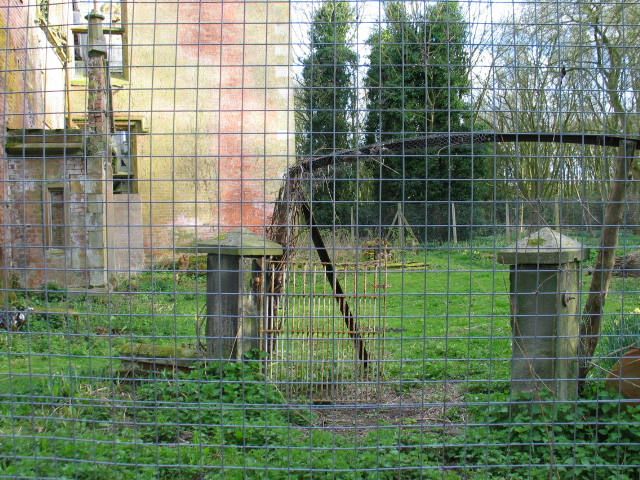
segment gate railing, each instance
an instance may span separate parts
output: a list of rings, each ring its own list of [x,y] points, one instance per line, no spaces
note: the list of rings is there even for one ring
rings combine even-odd
[[[346,299],[351,306],[356,320],[357,332],[351,331],[346,326],[333,292],[325,277],[324,266],[319,263],[291,263],[288,268],[286,287],[279,314],[272,324],[271,331],[263,331],[262,338],[278,338],[271,346],[271,352],[267,361],[267,373],[271,380],[277,383],[288,398],[307,399],[314,402],[340,403],[365,400],[375,395],[384,371],[385,343],[386,295],[389,286],[385,259],[365,262],[335,264],[336,272],[345,292]],[[369,359],[366,364],[359,357],[353,339],[356,334],[364,342],[369,353]]]

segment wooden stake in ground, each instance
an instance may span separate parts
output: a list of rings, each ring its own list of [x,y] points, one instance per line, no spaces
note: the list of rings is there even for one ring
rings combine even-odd
[[[355,218],[354,211],[353,207],[351,207],[350,212],[350,229],[351,245],[355,247],[355,235],[356,237],[355,230],[356,227],[355,222]]]
[[[579,380],[582,386],[591,366],[591,361],[597,346],[600,335],[602,316],[611,278],[615,260],[615,252],[618,242],[619,229],[623,219],[624,203],[629,174],[637,145],[636,141],[622,140],[619,145],[618,155],[616,159],[614,177],[609,199],[606,207],[600,248],[594,270],[588,298],[583,313],[580,331],[580,342],[578,355],[580,360]]]
[[[452,232],[452,236],[453,244],[457,244],[458,243],[457,230],[457,225],[456,214],[455,203],[451,203],[451,216]]]
[[[506,201],[505,204],[505,232],[506,240],[509,244],[511,241],[511,235],[510,214],[510,206],[508,201]]]
[[[399,234],[398,239],[401,246],[405,247],[405,232],[409,234],[409,236],[416,246],[419,242],[411,226],[404,215],[401,202],[397,202],[397,210],[393,220],[392,221],[389,226],[389,230],[386,236],[386,240],[390,238],[392,233],[392,228],[397,225]]]

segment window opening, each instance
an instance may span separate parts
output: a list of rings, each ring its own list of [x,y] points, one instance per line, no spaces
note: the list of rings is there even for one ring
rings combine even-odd
[[[135,126],[131,124],[119,125],[116,122],[116,130],[111,137],[111,144],[114,186],[113,187],[114,193],[137,193],[136,174],[136,154],[135,131]]]
[[[122,23],[122,6],[120,1],[108,1],[106,2],[97,2],[95,6],[96,10],[105,17],[103,24],[110,74],[118,76],[123,76],[125,72],[124,50],[123,48],[125,36],[124,27]],[[75,70],[76,77],[86,77],[86,61],[88,57],[87,38],[87,22],[86,17],[94,8],[94,1],[76,0],[73,3],[74,24],[73,31]]]
[[[47,216],[48,223],[47,242],[47,246],[51,248],[61,248],[65,246],[65,213],[64,190],[62,187],[49,187],[47,190],[47,203],[48,209]]]

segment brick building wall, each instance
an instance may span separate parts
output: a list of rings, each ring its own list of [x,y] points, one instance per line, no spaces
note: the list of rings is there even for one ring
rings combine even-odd
[[[11,123],[10,112],[18,112],[23,111],[22,102],[18,101],[18,93],[25,90],[23,78],[19,73],[26,64],[26,29],[18,27],[26,25],[27,15],[27,8],[18,0],[2,0],[0,4],[0,90],[3,94],[0,103],[0,227],[0,266],[3,270],[0,280],[0,286],[6,285],[9,274],[5,263],[9,257],[10,253],[7,249],[8,240],[6,224],[8,220],[9,208],[6,198],[8,168],[5,155],[6,131]]]
[[[126,76],[115,80],[113,95],[116,120],[140,122],[148,132],[137,137],[137,184],[144,227],[144,245],[148,256],[171,255],[173,247],[212,236],[218,231],[245,226],[260,232],[269,222],[274,200],[292,148],[293,128],[290,120],[289,61],[289,1],[246,1],[222,2],[127,2],[122,17],[128,42]],[[86,100],[86,85],[79,79],[71,82],[72,111],[80,112]]]
[[[86,286],[88,277],[86,266],[87,250],[87,233],[86,218],[90,208],[85,197],[86,170],[82,136],[80,132],[42,131],[19,131],[8,138],[7,151],[7,200],[11,207],[8,212],[5,230],[8,239],[8,265],[12,281],[28,287],[37,287],[51,283],[73,287]],[[64,244],[53,243],[50,232],[60,225],[50,216],[51,201],[48,197],[50,189],[61,191],[64,199]],[[68,145],[63,148],[58,147],[63,143]]]
[[[35,1],[27,2],[19,0],[0,0],[0,63],[3,68],[0,74],[0,88],[3,93],[3,99],[0,106],[0,115],[5,129],[49,128],[54,129],[65,128],[65,71],[63,58],[64,52],[55,46],[47,34],[47,29],[38,23],[38,8]],[[63,2],[56,3],[51,5],[57,5],[52,13],[52,22],[59,23],[66,28],[67,9]],[[64,31],[60,26],[56,30]]]
[[[139,196],[135,194],[112,195],[108,234],[109,247],[111,255],[108,262],[109,268],[115,275],[123,275],[134,274],[143,270],[145,261],[144,240],[144,230],[142,222],[142,211]]]
[[[122,272],[139,269],[142,252],[149,258],[172,254],[174,247],[213,236],[219,231],[245,226],[260,233],[269,222],[275,196],[293,149],[289,64],[289,1],[172,2],[123,1],[120,21],[126,36],[124,76],[112,77],[114,117],[120,125],[135,125],[136,191],[110,195],[105,199],[113,208],[107,213],[110,269]],[[70,125],[81,129],[86,125],[87,85],[74,64],[74,36],[84,19],[73,13],[72,2],[51,2],[49,25],[38,20],[37,2],[0,0],[0,17],[3,71],[0,75],[0,89],[4,93],[0,113],[0,131],[35,129],[45,137],[45,132]],[[42,187],[49,178],[64,172],[65,191],[75,189],[73,176],[77,158],[67,152],[67,159],[45,148],[25,155],[3,156],[0,165],[0,201],[4,199],[1,244],[14,250],[13,265],[21,272],[47,267],[49,273],[29,274],[28,284],[35,285],[48,281],[43,277],[66,272],[65,282],[82,283],[87,241],[75,225],[69,225],[69,247],[64,255],[46,247],[43,237]],[[70,192],[69,222],[84,221],[93,214]],[[22,231],[4,228],[24,224]],[[8,186],[14,203],[8,203]]]
[[[12,272],[10,268],[14,253],[20,257],[18,261],[25,263],[30,254],[24,251],[15,253],[16,240],[9,234],[14,231],[16,207],[11,202],[8,191],[19,173],[19,166],[10,161],[5,152],[8,129],[28,129],[63,128],[65,123],[65,73],[60,53],[48,39],[46,31],[37,22],[37,4],[18,0],[0,0],[0,91],[2,95],[0,103],[0,264],[3,268],[0,282],[5,285]],[[40,243],[37,225],[26,227],[21,235]],[[60,23],[64,23],[66,5],[60,4],[54,7],[55,14],[60,17]],[[29,215],[36,215],[36,211],[28,211]],[[30,202],[27,208],[31,209]]]

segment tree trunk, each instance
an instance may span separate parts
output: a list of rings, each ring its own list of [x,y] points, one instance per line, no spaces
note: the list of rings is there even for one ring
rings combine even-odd
[[[637,143],[633,141],[621,141],[616,162],[614,176],[608,202],[606,207],[600,248],[594,269],[588,298],[583,312],[580,330],[580,342],[578,355],[580,360],[579,380],[582,387],[591,367],[591,361],[598,343],[601,327],[602,316],[614,265],[619,229],[622,222],[624,209],[624,202],[630,169]]]
[[[517,205],[518,211],[518,224],[516,236],[516,239],[519,240],[521,236],[525,229],[524,224],[524,201],[520,201]]]
[[[511,235],[510,214],[510,206],[508,201],[506,201],[505,204],[505,234],[507,243],[511,243]]]

